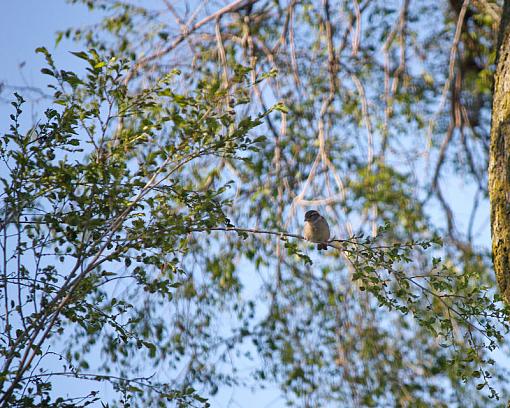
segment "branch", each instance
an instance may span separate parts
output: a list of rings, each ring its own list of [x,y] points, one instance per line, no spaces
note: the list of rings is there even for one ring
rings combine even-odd
[[[289,233],[282,231],[273,231],[254,229],[247,228],[229,227],[212,227],[205,229],[189,229],[190,232],[220,231],[226,231],[243,232],[255,234],[259,234],[279,236],[282,240],[286,237],[294,238],[305,241],[310,242],[301,235]],[[320,242],[321,244],[325,244],[330,247],[343,251],[347,249],[331,244],[335,242],[342,243],[348,243],[358,245],[366,246],[366,245],[353,239],[332,239],[325,242]]]
[[[259,0],[235,0],[235,1],[201,20],[190,28],[185,28],[180,36],[164,49],[153,53],[139,60],[135,65],[132,70],[128,73],[124,82],[127,83],[139,69],[144,67],[148,63],[168,53],[174,49],[193,33],[204,25],[213,20],[217,19],[223,15],[255,3]]]

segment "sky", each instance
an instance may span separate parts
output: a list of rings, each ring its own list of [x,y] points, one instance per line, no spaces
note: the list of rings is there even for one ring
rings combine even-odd
[[[1,8],[0,19],[0,56],[2,63],[0,74],[0,81],[3,85],[0,94],[1,102],[0,113],[4,119],[12,110],[10,104],[5,102],[12,100],[13,87],[36,87],[45,89],[49,78],[39,72],[44,65],[44,56],[34,53],[37,47],[44,46],[57,57],[58,62],[72,69],[77,59],[67,52],[77,47],[64,39],[55,50],[55,32],[76,25],[80,25],[90,22],[91,16],[85,7],[67,4],[62,0],[24,0],[22,1],[4,1]],[[0,130],[4,131],[8,125],[3,119],[0,123]],[[32,117],[37,113],[31,110]],[[19,93],[28,94],[24,91]]]
[[[15,80],[17,84],[23,84],[25,80],[31,85],[44,84],[40,77],[39,70],[43,63],[43,59],[35,55],[35,47],[45,46],[51,51],[55,51],[55,32],[76,25],[84,24],[91,21],[91,16],[85,7],[77,5],[70,5],[61,0],[24,0],[22,1],[7,1],[2,4],[2,11],[0,15],[0,50],[3,63],[0,75],[2,80]],[[63,63],[72,63],[75,58],[63,51],[71,45],[63,40],[57,51]],[[26,63],[22,74],[19,67],[22,62]]]

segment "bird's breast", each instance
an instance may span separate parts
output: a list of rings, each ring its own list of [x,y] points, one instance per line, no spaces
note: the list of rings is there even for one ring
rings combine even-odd
[[[314,227],[312,223],[308,221],[306,221],[304,225],[304,227],[303,234],[305,239],[309,241],[313,241],[314,229]]]

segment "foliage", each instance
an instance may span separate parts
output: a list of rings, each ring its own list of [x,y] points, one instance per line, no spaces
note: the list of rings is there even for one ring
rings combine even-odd
[[[50,54],[41,47],[49,65],[43,72],[56,78],[54,108],[46,109],[45,118],[25,134],[19,129],[24,99],[17,94],[10,132],[2,137],[2,163],[10,173],[2,179],[3,216],[4,284],[3,298],[5,303],[2,383],[7,384],[2,399],[2,403],[29,405],[36,402],[23,394],[38,396],[40,404],[47,400],[51,386],[44,371],[34,375],[33,367],[56,354],[44,348],[49,339],[75,328],[89,343],[100,334],[110,339],[110,346],[122,353],[124,343],[135,346],[139,354],[155,355],[155,345],[147,339],[149,333],[135,333],[141,322],[140,317],[122,318],[135,306],[125,299],[116,299],[106,287],[119,279],[132,280],[141,292],[158,293],[161,299],[170,300],[175,289],[181,285],[185,275],[176,258],[188,251],[189,231],[230,224],[222,209],[230,204],[225,195],[229,182],[218,188],[203,189],[190,183],[191,164],[197,161],[207,161],[210,156],[242,160],[243,151],[256,150],[262,139],[252,139],[249,134],[267,112],[255,118],[235,114],[236,93],[229,94],[231,110],[224,110],[218,101],[225,98],[226,92],[216,83],[201,84],[191,95],[173,93],[172,86],[176,72],[163,77],[152,87],[132,96],[120,79],[128,66],[115,58],[103,59],[95,51],[74,53],[88,63],[83,79],[73,72],[57,70]],[[63,375],[85,376],[81,371],[90,365],[76,353],[65,356],[67,369]],[[187,388],[177,393],[173,390],[158,391],[164,399],[194,395]],[[20,387],[33,382],[38,386],[22,391]],[[240,75],[238,84],[245,87],[246,80]],[[115,128],[120,121],[126,125],[125,129]],[[11,394],[16,390],[20,393],[19,401]]]
[[[165,2],[168,14],[122,1],[82,2],[105,14],[98,26],[68,29],[56,38],[68,37],[84,44],[89,51],[73,53],[85,64],[85,74],[58,69],[47,49],[39,48],[49,66],[42,71],[53,79],[54,103],[28,132],[22,131],[23,98],[17,94],[10,132],[3,137],[0,151],[7,172],[2,177],[3,288],[2,405],[87,405],[102,398],[95,390],[81,399],[59,400],[58,376],[109,382],[118,393],[118,404],[126,406],[208,406],[210,398],[227,387],[279,385],[287,402],[299,406],[322,406],[339,403],[346,406],[488,406],[507,396],[505,371],[492,352],[506,340],[508,314],[495,291],[486,251],[473,243],[473,220],[464,234],[458,230],[459,219],[445,197],[444,169],[451,171],[450,181],[468,174],[476,190],[474,200],[485,193],[486,148],[482,118],[489,104],[491,13],[470,6],[458,37],[454,36],[462,13],[450,2],[441,9],[425,1],[390,3],[381,1],[291,2],[253,1],[206,20],[215,10],[200,8],[181,30],[186,7]],[[321,207],[335,234],[325,255],[313,254],[299,234],[302,209]],[[60,361],[63,370],[51,368]]]

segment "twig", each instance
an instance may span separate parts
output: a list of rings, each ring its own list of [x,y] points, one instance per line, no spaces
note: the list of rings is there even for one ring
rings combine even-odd
[[[137,71],[142,68],[150,62],[168,53],[174,49],[186,39],[191,34],[206,24],[216,19],[225,14],[236,11],[240,8],[253,4],[259,0],[237,0],[224,7],[212,14],[206,17],[198,22],[190,28],[186,30],[180,35],[169,45],[165,48],[140,59],[134,66],[132,70],[127,74],[124,82],[127,83],[131,80]]]

